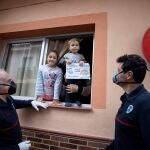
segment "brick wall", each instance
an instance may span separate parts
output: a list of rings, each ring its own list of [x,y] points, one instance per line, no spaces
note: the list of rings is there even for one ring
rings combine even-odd
[[[64,134],[54,133],[47,131],[42,131],[35,129],[22,128],[23,138],[25,140],[30,140],[32,144],[32,146],[30,150],[104,150],[106,146],[110,143],[110,140],[104,140],[93,138],[77,136],[70,135]]]

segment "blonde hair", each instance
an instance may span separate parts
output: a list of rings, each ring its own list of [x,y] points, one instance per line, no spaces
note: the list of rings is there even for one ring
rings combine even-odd
[[[68,41],[69,46],[71,43],[71,42],[76,41],[80,44],[80,40],[76,38],[73,38]]]

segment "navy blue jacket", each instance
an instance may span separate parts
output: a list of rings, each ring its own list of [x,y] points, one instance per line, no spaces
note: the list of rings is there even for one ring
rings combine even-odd
[[[122,105],[121,105],[116,116],[115,125],[115,138],[113,142],[105,149],[108,150],[150,150],[150,93],[145,89],[143,85],[141,85],[136,89],[129,94],[125,94],[121,96]]]
[[[31,106],[31,101],[18,100],[14,100],[10,95],[7,99],[7,103],[3,101],[0,98],[0,150],[19,150],[18,143],[22,142],[22,136],[21,129],[18,117],[16,110],[16,109],[21,108],[27,107]]]

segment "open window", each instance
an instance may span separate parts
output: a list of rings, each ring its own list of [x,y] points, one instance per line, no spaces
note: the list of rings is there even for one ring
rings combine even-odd
[[[75,37],[81,39],[79,53],[83,54],[86,60],[90,65],[91,76],[92,78],[92,71],[93,41],[93,33],[81,33],[79,34],[61,35],[46,37],[39,39],[38,38],[34,39],[20,40],[6,41],[6,45],[4,49],[2,58],[1,67],[8,71],[17,84],[17,91],[15,95],[14,94],[14,98],[19,99],[34,99],[35,97],[35,87],[36,83],[37,73],[39,66],[45,64],[48,53],[52,50],[57,50],[59,54],[60,58],[64,53],[66,50],[67,52],[66,43],[69,39],[70,39]],[[87,105],[91,104],[91,100],[90,96],[86,97],[84,95],[81,99],[83,104],[87,104]],[[61,101],[63,102],[62,98]]]
[[[58,37],[60,36],[54,37],[49,38],[47,53],[47,56],[51,50],[55,50],[58,51],[60,60],[62,56],[67,52],[68,52],[67,42],[72,38],[77,38],[81,40],[80,44],[80,48],[79,53],[84,55],[83,56],[85,57],[86,61],[86,62],[90,64],[90,68],[91,78],[92,76],[92,67],[93,45],[93,34],[82,34],[84,35],[80,34],[82,35],[76,35],[64,36]],[[82,95],[81,98],[81,102],[84,104],[91,104],[91,95],[85,96]],[[89,86],[91,84],[91,80],[85,79],[83,79],[83,86]],[[64,100],[61,96],[61,101],[64,102]],[[62,72],[65,74],[65,71]],[[63,68],[62,68],[63,70],[65,69]]]

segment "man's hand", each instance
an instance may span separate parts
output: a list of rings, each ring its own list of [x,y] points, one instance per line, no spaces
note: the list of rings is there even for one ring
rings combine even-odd
[[[49,103],[47,102],[33,101],[31,103],[34,108],[38,111],[39,111],[39,108],[37,107],[41,107],[45,109],[49,106]]]
[[[67,93],[77,93],[78,91],[78,87],[79,89],[78,85],[74,84],[70,84],[66,86],[66,89]]]
[[[31,142],[29,141],[25,141],[18,144],[18,145],[20,149],[21,150],[29,150],[29,149],[31,146]]]

